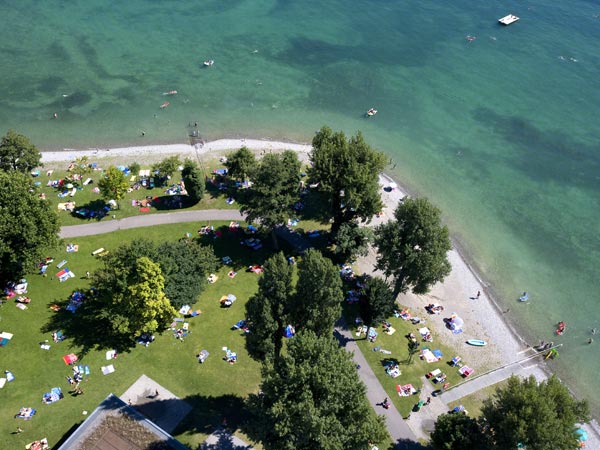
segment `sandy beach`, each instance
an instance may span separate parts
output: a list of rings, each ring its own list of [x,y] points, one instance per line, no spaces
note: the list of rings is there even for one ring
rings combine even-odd
[[[453,248],[448,256],[452,266],[452,272],[443,283],[437,283],[427,295],[401,294],[398,299],[400,304],[409,308],[414,316],[425,318],[436,339],[442,340],[454,348],[461,357],[481,373],[523,359],[536,353],[517,333],[506,319],[508,311],[502,311],[486,289],[484,282],[462,256],[458,249]],[[134,161],[146,164],[159,161],[167,156],[177,155],[182,159],[213,160],[222,158],[232,151],[245,146],[260,155],[266,152],[296,151],[302,161],[307,161],[311,148],[310,144],[244,139],[223,139],[195,146],[183,144],[81,150],[67,149],[60,151],[42,153],[42,161],[46,167],[58,167],[83,156],[100,165],[117,164],[125,165]],[[369,225],[373,226],[393,218],[394,209],[408,192],[397,181],[385,174],[380,174],[381,194],[385,207],[381,216],[375,218]],[[463,334],[454,334],[446,328],[442,319],[456,313],[465,321]],[[372,273],[376,256],[374,250],[357,262],[360,271]],[[430,303],[439,303],[445,307],[443,314],[431,316],[426,313],[424,306]],[[545,364],[538,357],[530,362],[539,366],[535,377],[542,378],[547,375]],[[414,420],[408,424],[418,436],[425,438],[423,427],[420,422]],[[484,347],[473,347],[464,343],[469,339],[482,339],[489,343]],[[394,189],[385,189],[394,183]],[[476,299],[478,290],[482,294]]]

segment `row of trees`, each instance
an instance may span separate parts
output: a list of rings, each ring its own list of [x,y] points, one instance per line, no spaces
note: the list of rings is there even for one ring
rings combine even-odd
[[[296,266],[289,263],[282,253],[275,254],[265,262],[257,293],[246,304],[247,317],[251,324],[251,332],[246,336],[249,355],[263,364],[263,380],[260,394],[250,397],[248,404],[254,418],[249,425],[250,437],[262,443],[265,449],[327,449],[365,448],[369,441],[377,442],[386,437],[382,417],[376,417],[365,398],[365,387],[358,376],[350,354],[341,348],[332,336],[335,322],[340,318],[343,299],[342,281],[334,264],[317,250],[308,250]],[[367,282],[363,303],[368,320],[376,321],[382,315],[391,314],[395,302],[390,289],[382,279],[372,279]],[[288,323],[295,326],[296,334],[293,339],[285,340],[283,332]]]
[[[335,132],[324,126],[314,137],[308,172],[309,183],[317,187],[315,193],[323,206],[323,219],[331,223],[331,240],[335,243],[334,252],[344,261],[366,253],[371,243],[378,249],[377,268],[395,280],[395,294],[411,289],[418,294],[426,293],[432,285],[443,280],[450,273],[451,267],[447,259],[447,253],[451,248],[448,230],[441,222],[441,212],[426,199],[407,199],[396,209],[394,219],[372,230],[359,224],[369,222],[383,207],[380,194],[379,175],[385,165],[385,155],[370,148],[360,133],[347,140],[343,132]],[[300,163],[295,152],[286,151],[281,154],[267,154],[259,162],[247,148],[243,147],[230,155],[225,164],[231,176],[242,181],[253,180],[241,210],[250,222],[256,222],[265,230],[271,232],[275,247],[277,243],[274,230],[296,214],[294,207],[300,199]]]
[[[41,153],[26,137],[11,130],[0,141],[0,283],[4,286],[6,282],[18,279],[35,267],[44,256],[45,249],[55,247],[58,243],[59,222],[57,212],[51,208],[48,202],[40,198],[31,176],[30,172],[41,165]]]

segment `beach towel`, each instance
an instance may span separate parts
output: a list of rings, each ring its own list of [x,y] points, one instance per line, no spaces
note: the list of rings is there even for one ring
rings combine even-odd
[[[68,244],[66,248],[66,251],[69,252],[78,252],[79,248],[79,245],[72,244]]]
[[[17,302],[16,307],[22,310],[26,310],[27,309],[27,305],[26,305],[22,303],[18,303]]]
[[[84,368],[84,372],[86,376],[89,376],[90,374],[90,370],[89,365],[86,365]]]
[[[197,356],[200,363],[202,363],[208,358],[209,354],[210,353],[206,350],[202,350]]]
[[[195,317],[201,314],[201,310],[198,309],[198,310],[193,311],[190,315],[191,317]]]
[[[66,355],[62,358],[66,365],[70,365],[75,363],[78,359],[78,358],[75,354],[71,353],[71,354]]]
[[[36,412],[36,410],[32,408],[26,407],[21,407],[19,413],[14,417],[26,420],[30,420]]]
[[[396,386],[396,390],[399,396],[406,397],[410,396],[411,395],[416,392],[415,388],[410,384],[408,384],[403,386],[399,385]]]
[[[0,378],[0,389],[2,389],[6,383],[7,382],[6,378]]]
[[[435,357],[439,360],[443,358],[443,354],[440,349],[436,349],[432,352]]]
[[[101,367],[101,370],[104,376],[105,375],[115,372],[115,369],[113,365],[112,364],[110,365]]]
[[[57,264],[57,268],[61,269],[61,268],[67,264],[67,260],[63,260]]]
[[[185,322],[182,327],[182,328],[184,331],[188,331],[189,329],[189,323],[187,322]]]
[[[13,334],[7,332],[3,332],[1,333],[0,334],[0,347],[5,347],[13,337]]]
[[[25,450],[47,450],[49,447],[48,443],[47,438],[42,438],[44,439],[34,441],[25,446]]]
[[[59,280],[60,282],[64,282],[71,278],[75,277],[75,274],[65,267],[65,268],[56,274],[56,276]]]
[[[91,178],[87,178],[83,183],[83,185],[87,185],[92,182],[92,179]]]
[[[179,313],[183,315],[187,315],[191,308],[190,305],[184,305],[180,308]]]
[[[428,349],[423,349],[421,353],[421,357],[428,363],[438,362],[438,358]]]
[[[92,252],[93,257],[94,256],[98,255],[106,250],[104,248],[100,248]]]
[[[51,346],[48,344],[42,343],[41,345],[40,343],[40,348],[46,350],[50,350]]]
[[[105,356],[107,361],[108,360],[114,359],[117,353],[117,351],[113,349],[114,350],[111,350],[107,351]]]
[[[56,402],[63,398],[63,395],[60,387],[56,387],[51,389],[51,391],[44,394],[42,399],[43,403],[47,404],[51,404]]]
[[[139,209],[139,213],[140,212],[146,213],[150,211],[150,207],[143,207]]]

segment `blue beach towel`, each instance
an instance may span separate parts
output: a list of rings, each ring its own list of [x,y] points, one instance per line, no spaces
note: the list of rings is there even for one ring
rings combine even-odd
[[[85,375],[88,376],[90,375],[90,370],[89,365],[86,365],[84,368]]]

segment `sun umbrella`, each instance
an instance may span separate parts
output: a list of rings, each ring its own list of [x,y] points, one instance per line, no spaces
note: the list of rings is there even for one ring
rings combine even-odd
[[[578,428],[575,432],[576,435],[578,440],[583,442],[587,441],[588,437],[587,433],[584,429]]]

